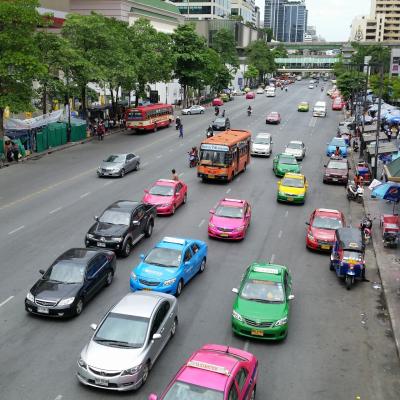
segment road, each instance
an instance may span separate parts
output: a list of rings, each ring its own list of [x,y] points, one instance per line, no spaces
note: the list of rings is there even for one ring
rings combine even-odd
[[[328,255],[310,253],[305,248],[305,222],[314,208],[321,207],[342,209],[349,223],[357,224],[362,212],[360,205],[346,202],[343,187],[323,185],[321,174],[326,143],[335,133],[340,113],[328,110],[328,118],[312,118],[311,113],[297,113],[297,103],[304,100],[312,103],[328,97],[317,89],[309,90],[305,81],[290,86],[287,93],[278,91],[276,99],[260,95],[252,101],[239,97],[225,106],[233,128],[272,133],[275,154],[284,148],[289,140],[304,140],[308,153],[302,164],[302,170],[309,182],[309,194],[305,206],[290,206],[276,203],[276,178],[272,172],[272,159],[253,158],[246,172],[240,175],[230,184],[202,183],[187,165],[187,150],[200,143],[213,116],[212,108],[202,116],[182,116],[185,139],[179,139],[174,127],[143,135],[115,134],[101,142],[94,141],[11,167],[0,171],[0,246],[2,278],[0,282],[0,376],[1,398],[9,400],[96,400],[124,398],[146,399],[150,392],[160,393],[188,356],[203,343],[219,343],[244,348],[257,355],[261,362],[257,399],[323,400],[377,399],[398,400],[400,368],[385,311],[373,251],[367,250],[368,282],[360,283],[348,292],[328,267]],[[188,283],[179,299],[180,321],[177,333],[155,365],[144,388],[126,395],[90,389],[79,385],[74,375],[76,365],[81,349],[91,336],[90,324],[99,322],[108,309],[129,291],[129,273],[139,260],[139,256],[165,235],[198,238],[209,242],[208,270]],[[108,205],[117,199],[140,199],[145,189],[158,178],[168,178],[173,167],[189,187],[188,203],[179,209],[173,217],[157,218],[153,236],[141,242],[127,259],[118,259],[117,272],[113,284],[88,304],[80,317],[66,321],[50,320],[26,315],[23,303],[26,293],[39,276],[38,269],[46,267],[67,248],[82,246],[85,233],[97,215]],[[230,318],[234,296],[230,289],[237,286],[246,267],[255,260],[271,261],[288,266],[292,270],[295,297],[287,340],[279,344],[245,340],[232,336]],[[252,225],[245,240],[236,244],[207,239],[208,210],[223,196],[249,199],[253,210]],[[122,179],[97,179],[95,169],[108,153],[129,151],[137,152],[142,158],[142,170],[127,175]],[[265,126],[266,111],[280,111],[284,119],[279,126]],[[254,114],[247,118],[246,109],[250,102]]]

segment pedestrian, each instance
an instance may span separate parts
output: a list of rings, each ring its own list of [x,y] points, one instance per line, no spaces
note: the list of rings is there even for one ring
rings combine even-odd
[[[390,129],[389,128],[386,132],[387,138],[388,136],[388,141],[391,142],[392,134],[392,130]]]
[[[176,175],[176,170],[174,169],[171,170],[172,176],[172,180],[177,181],[179,181],[179,178],[177,174]]]
[[[183,124],[181,123],[179,127],[179,138],[183,138]]]
[[[336,148],[334,154],[335,157],[339,157],[341,153],[340,154],[340,150],[339,146],[336,146]]]
[[[14,142],[12,145],[12,149],[13,157],[14,161],[18,162],[19,158],[19,148],[18,144]]]
[[[108,117],[107,117],[104,122],[105,133],[106,132],[108,132],[110,124],[110,121]]]

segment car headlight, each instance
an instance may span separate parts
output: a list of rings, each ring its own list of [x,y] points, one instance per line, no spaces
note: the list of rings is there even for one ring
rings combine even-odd
[[[28,292],[26,296],[27,300],[32,301],[30,302],[34,302],[34,297],[31,292]]]
[[[275,327],[280,326],[287,324],[287,319],[288,321],[287,317],[285,317],[281,319],[277,321],[276,321],[274,325]]]
[[[214,228],[215,228],[215,224],[214,224],[210,222],[209,223],[209,227]]]
[[[141,369],[142,365],[143,364],[140,364],[136,366],[125,370],[121,373],[121,376],[128,375],[132,375],[136,373]]]
[[[176,278],[174,278],[164,281],[164,285],[163,283],[164,286],[169,286],[173,284],[176,280]]]
[[[87,239],[93,239],[94,237],[94,235],[89,233],[87,233],[86,236]]]
[[[307,236],[309,240],[314,241],[315,241],[315,240],[314,236],[310,233],[308,233]]]
[[[243,322],[244,321],[242,317],[239,313],[234,310],[232,312],[232,317],[238,320],[239,321]]]
[[[75,298],[76,297],[69,297],[71,298],[66,298],[61,300],[58,304],[60,306],[65,306],[70,305],[74,302]]]
[[[86,369],[87,368],[87,364],[82,358],[81,356],[78,361],[78,365],[82,368]]]
[[[284,196],[285,194],[285,192],[284,192],[280,190],[278,191],[279,195]]]
[[[235,228],[235,231],[240,232],[244,230],[245,228],[244,224],[243,226],[242,226]]]
[[[132,271],[130,275],[132,280],[136,281],[137,279],[137,275]]]
[[[123,240],[123,238],[121,237],[116,237],[112,238],[113,241],[118,242],[122,242]]]

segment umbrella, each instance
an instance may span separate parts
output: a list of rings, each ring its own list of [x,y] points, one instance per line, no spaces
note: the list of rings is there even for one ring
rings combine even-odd
[[[394,212],[395,203],[398,203],[400,200],[400,184],[393,182],[387,182],[385,183],[380,184],[382,185],[377,186],[372,190],[371,197],[376,198],[387,200],[391,202],[393,202],[393,214]]]

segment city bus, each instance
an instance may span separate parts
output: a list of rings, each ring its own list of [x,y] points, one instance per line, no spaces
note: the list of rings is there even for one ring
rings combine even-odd
[[[230,181],[240,172],[245,171],[250,161],[250,152],[251,132],[246,130],[228,130],[206,139],[202,142],[200,146],[199,163],[197,169],[197,174],[203,181],[208,180],[217,180]]]
[[[174,118],[173,111],[173,105],[157,103],[143,106],[139,106],[135,108],[128,109],[125,114],[126,128],[133,130],[156,131],[160,127],[165,127],[170,125]]]

